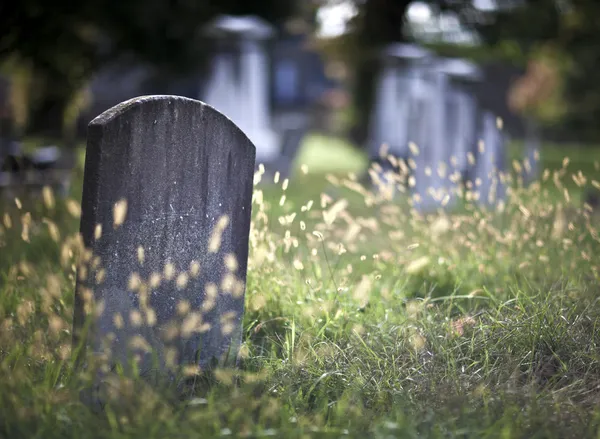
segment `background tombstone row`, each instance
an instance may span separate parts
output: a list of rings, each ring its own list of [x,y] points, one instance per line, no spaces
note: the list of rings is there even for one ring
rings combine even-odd
[[[379,158],[380,147],[385,143],[393,156],[406,159],[411,155],[409,143],[413,142],[420,148],[420,156],[414,158],[417,163],[414,192],[421,201],[416,204],[424,210],[439,206],[444,193],[450,194],[450,201],[444,204],[450,207],[457,198],[453,195],[458,184],[448,179],[457,170],[461,181],[478,182],[481,202],[502,198],[504,191],[497,175],[504,170],[507,134],[497,122],[494,114],[475,99],[474,85],[483,81],[483,71],[475,64],[466,60],[438,58],[430,51],[418,45],[397,43],[386,46],[382,52],[383,65],[378,82],[369,139],[370,159],[377,161],[384,171],[390,164]],[[285,175],[289,174],[303,138],[310,127],[307,106],[298,111],[298,106],[280,105],[274,112],[273,94],[283,102],[297,99],[300,89],[320,82],[307,79],[303,69],[310,61],[303,53],[289,49],[285,44],[277,44],[274,51],[269,44],[276,36],[275,28],[255,17],[236,17],[224,16],[216,19],[206,30],[216,41],[211,72],[200,97],[236,122],[256,144],[257,162]],[[528,182],[536,178],[536,158],[539,147],[539,136],[533,121],[527,121],[526,143],[529,166]],[[441,176],[437,172],[440,163],[450,171]],[[476,159],[470,164],[469,154]],[[432,196],[431,189],[438,194]]]
[[[377,94],[371,125],[369,151],[371,160],[379,163],[383,173],[392,166],[380,153],[382,145],[386,145],[387,153],[406,161],[412,158],[417,166],[413,171],[414,184],[412,189],[415,207],[426,210],[442,206],[451,206],[456,199],[459,183],[471,182],[481,204],[492,203],[504,197],[505,187],[499,176],[504,170],[506,151],[506,133],[502,130],[501,123],[491,111],[481,107],[474,96],[473,85],[482,80],[482,72],[474,63],[460,59],[447,59],[435,57],[431,52],[417,45],[397,43],[386,47],[382,54],[383,67],[378,80]],[[535,168],[534,157],[539,146],[536,133],[532,130],[528,140],[528,157],[531,164],[531,178],[535,178]],[[411,142],[417,146],[418,154],[410,146]]]

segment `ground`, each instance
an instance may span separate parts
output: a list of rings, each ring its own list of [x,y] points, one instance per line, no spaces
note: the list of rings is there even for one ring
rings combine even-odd
[[[81,168],[70,199],[61,200],[46,191],[42,199],[10,201],[0,208],[0,437],[263,437],[525,437],[530,438],[597,437],[600,432],[600,352],[598,348],[598,217],[582,200],[582,189],[598,186],[600,152],[547,145],[541,155],[542,169],[548,168],[541,181],[525,189],[516,184],[502,211],[484,210],[467,205],[452,214],[423,217],[410,212],[402,202],[387,202],[364,192],[355,184],[366,158],[340,142],[312,136],[305,144],[290,182],[261,182],[255,187],[241,370],[218,370],[209,391],[200,385],[183,396],[121,377],[101,415],[93,413],[79,401],[79,390],[86,380],[72,365],[70,348],[75,257],[77,253]],[[519,144],[510,153],[519,158]]]

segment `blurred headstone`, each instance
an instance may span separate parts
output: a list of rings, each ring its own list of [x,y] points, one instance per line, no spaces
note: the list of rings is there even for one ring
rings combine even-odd
[[[123,102],[98,116],[89,124],[82,204],[81,232],[85,249],[78,271],[78,282],[75,300],[74,341],[90,347],[94,355],[106,358],[108,370],[119,363],[128,371],[128,359],[135,361],[140,375],[165,374],[184,365],[205,369],[215,365],[235,365],[241,340],[255,154],[254,145],[233,122],[211,107],[199,101],[175,96],[146,96]],[[93,309],[96,305],[89,330],[84,331],[86,318]]]
[[[33,193],[40,190],[44,187],[49,187],[57,194],[63,196],[67,195],[70,185],[71,169],[60,167],[63,154],[59,148],[54,145],[38,147],[30,153],[24,153],[21,142],[11,141],[6,143],[3,157],[0,161],[0,190],[10,198],[26,192]]]
[[[444,64],[443,68],[450,80],[450,88],[447,98],[447,135],[450,142],[449,148],[450,160],[449,166],[460,173],[464,177],[468,167],[468,154],[475,147],[477,132],[476,126],[477,114],[477,105],[472,86],[483,79],[481,69],[471,62],[460,59],[447,59]]]
[[[441,207],[447,203],[445,199],[449,189],[444,182],[446,175],[444,171],[448,157],[450,140],[447,135],[447,111],[446,104],[448,89],[448,76],[440,67],[440,63],[436,60],[427,71],[425,78],[421,87],[424,101],[424,116],[419,123],[419,136],[417,144],[419,151],[414,158],[416,165],[414,194],[413,198],[415,207],[424,211]]]
[[[0,75],[0,169],[10,151],[12,139],[11,122],[11,115],[9,101],[10,103],[10,84],[8,80]]]
[[[444,130],[445,134],[443,143],[444,153],[444,180],[445,190],[450,198],[447,206],[451,206],[456,199],[459,187],[466,180],[468,168],[468,153],[475,149],[477,142],[477,104],[473,92],[473,85],[482,79],[482,72],[474,63],[461,59],[453,59],[440,60],[440,69],[447,77],[449,82],[445,93],[446,97],[445,125]]]
[[[475,144],[476,128],[476,107],[475,100],[471,93],[470,84],[480,78],[480,72],[474,64],[460,59],[436,59],[431,65],[423,79],[421,87],[421,112],[412,112],[420,118],[413,123],[419,132],[414,137],[419,150],[418,156],[414,157],[417,167],[415,173],[415,206],[421,210],[430,210],[436,208],[450,208],[456,199],[461,181],[467,169],[467,153],[472,150]]]
[[[291,172],[293,163],[298,154],[303,139],[310,128],[320,130],[328,119],[319,113],[320,105],[325,97],[324,92],[333,85],[325,76],[325,66],[318,53],[310,48],[306,36],[291,34],[284,29],[272,46],[272,78],[270,99],[272,106],[272,127],[278,133],[281,147],[279,156],[274,163],[267,163],[267,172],[279,171],[284,179]]]
[[[525,141],[525,157],[524,176],[523,174],[525,184],[533,183],[539,176],[539,156],[541,139],[540,138],[539,128],[535,120],[531,118],[527,118],[525,122],[526,126]]]
[[[277,159],[280,152],[280,139],[272,128],[270,119],[269,98],[270,65],[267,53],[267,42],[274,37],[274,28],[264,20],[251,16],[240,17],[228,16],[219,16],[205,30],[214,43],[212,63],[208,79],[204,85],[201,99],[228,117],[242,129],[256,146],[256,163],[269,163]]]
[[[494,205],[499,201],[504,199],[506,192],[505,183],[502,178],[502,174],[505,170],[505,136],[498,124],[498,119],[491,111],[485,111],[482,116],[482,128],[480,141],[478,143],[475,155],[475,167],[473,192],[479,193],[478,203],[484,205]]]
[[[377,84],[377,90],[370,130],[369,154],[371,159],[385,168],[387,160],[379,155],[383,146],[387,146],[382,150],[398,158],[407,159],[409,155],[409,140],[417,143],[421,140],[415,135],[414,124],[422,115],[419,101],[426,66],[431,56],[430,52],[416,45],[398,43],[388,46],[383,53],[383,66]]]

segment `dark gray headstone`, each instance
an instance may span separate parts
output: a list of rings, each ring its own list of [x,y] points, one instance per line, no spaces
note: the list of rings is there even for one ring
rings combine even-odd
[[[77,343],[83,336],[95,354],[101,354],[106,346],[110,346],[109,366],[136,358],[140,375],[173,370],[170,366],[199,365],[202,370],[214,365],[235,365],[241,340],[255,154],[255,147],[235,124],[215,109],[199,101],[175,96],[147,96],[126,101],[99,115],[89,124],[82,206],[81,231],[85,248],[91,251],[79,268],[74,323]],[[102,311],[87,332],[83,330],[89,296]]]

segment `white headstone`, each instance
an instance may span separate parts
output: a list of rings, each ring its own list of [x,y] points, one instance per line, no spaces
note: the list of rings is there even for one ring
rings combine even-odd
[[[276,159],[279,154],[280,140],[271,127],[269,103],[269,61],[265,43],[274,36],[274,28],[266,22],[256,17],[250,16],[240,17],[220,16],[207,27],[207,35],[214,39],[216,49],[209,78],[205,85],[202,100],[227,116],[240,127],[256,146],[256,163],[267,163]]]
[[[183,366],[196,367],[200,370],[237,364],[241,342],[255,150],[254,146],[239,128],[223,115],[201,102],[176,96],[145,96],[124,102],[98,116],[89,125],[82,203],[81,234],[87,255],[79,264],[74,309],[74,342],[83,344],[93,356],[106,358],[106,368],[99,371],[97,386],[119,363],[128,374],[135,361],[140,376],[172,376]],[[92,305],[102,304],[97,315]]]
[[[450,197],[449,203],[455,201],[458,187],[466,175],[468,164],[468,152],[472,151],[476,145],[476,114],[477,108],[475,99],[472,93],[472,85],[481,80],[482,76],[481,70],[474,63],[461,59],[441,59],[437,68],[449,79],[444,92],[446,101],[446,118],[444,131],[446,139],[443,143],[444,153],[443,153],[447,176],[444,182],[444,189]],[[454,174],[451,181],[450,175]],[[458,170],[459,179],[456,174]]]
[[[377,157],[383,144],[388,145],[388,152],[397,157],[406,157],[408,153],[409,131],[409,124],[412,102],[415,96],[416,88],[424,71],[423,67],[430,57],[430,52],[416,45],[404,44],[392,44],[383,51],[384,65],[378,81],[376,98],[370,136],[370,153],[372,157]]]
[[[401,159],[408,159],[410,155],[409,141],[419,142],[419,125],[423,119],[422,84],[426,66],[431,56],[430,52],[416,45],[398,43],[388,46],[383,52],[383,67],[378,80],[374,111],[370,126],[369,141],[369,152],[371,160],[380,164],[382,168],[381,174],[377,178],[376,185],[394,183],[385,174],[389,172],[394,172],[390,163],[380,155],[382,151]],[[388,187],[387,190],[394,192],[394,187]],[[385,145],[387,149],[381,149]]]
[[[455,114],[451,114],[448,120],[450,125],[455,124],[454,132],[450,139],[452,143],[450,150],[450,155],[455,157],[457,164],[456,168],[462,173],[466,172],[467,164],[467,154],[473,147],[475,143],[476,131],[476,102],[472,92],[472,84],[481,81],[482,77],[482,73],[475,63],[460,59],[447,59],[442,62],[441,68],[448,76],[450,80],[450,90],[448,93],[448,99],[452,101],[452,106],[454,106]],[[448,125],[449,133],[454,128]]]
[[[505,152],[504,135],[497,125],[497,118],[491,111],[485,111],[483,115],[482,126],[481,141],[478,145],[476,155],[475,179],[473,191],[479,193],[478,203],[484,205],[493,205],[505,197],[505,186],[500,177],[504,169]]]

